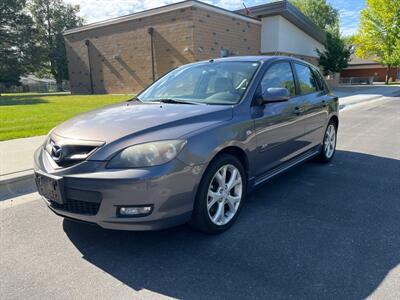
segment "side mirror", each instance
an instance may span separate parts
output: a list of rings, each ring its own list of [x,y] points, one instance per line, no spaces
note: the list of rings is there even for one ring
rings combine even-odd
[[[264,93],[262,96],[262,102],[265,103],[281,102],[288,101],[290,97],[290,94],[287,88],[268,88]]]

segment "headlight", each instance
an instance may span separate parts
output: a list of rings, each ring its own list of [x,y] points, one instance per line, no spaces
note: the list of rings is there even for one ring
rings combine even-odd
[[[182,149],[187,142],[183,140],[167,140],[163,141],[152,142],[143,144],[136,145],[126,148],[114,156],[108,164],[107,168],[117,169],[130,168],[136,168],[154,166],[164,164],[174,159],[177,155]]]

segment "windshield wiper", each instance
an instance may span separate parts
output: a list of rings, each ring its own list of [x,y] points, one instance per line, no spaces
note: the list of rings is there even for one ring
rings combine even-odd
[[[150,102],[159,102],[164,103],[181,104],[185,104],[196,105],[200,103],[198,103],[189,101],[174,99],[168,98],[164,98],[166,99],[156,99],[148,101]]]

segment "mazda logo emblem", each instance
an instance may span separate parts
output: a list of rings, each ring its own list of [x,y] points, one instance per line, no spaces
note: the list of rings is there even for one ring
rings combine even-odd
[[[56,161],[61,161],[62,157],[62,147],[56,144],[54,144],[52,145],[51,154],[52,158]]]

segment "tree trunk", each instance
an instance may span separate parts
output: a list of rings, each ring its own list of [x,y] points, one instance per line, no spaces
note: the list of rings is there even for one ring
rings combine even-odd
[[[391,65],[389,65],[391,64],[387,65],[386,72],[385,84],[387,85],[389,82],[390,75]]]

